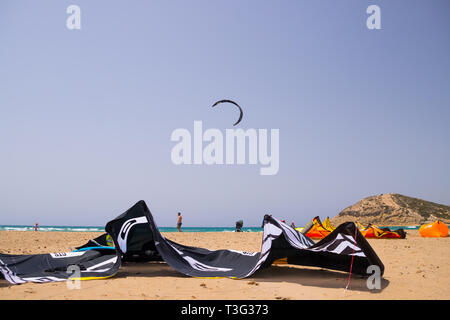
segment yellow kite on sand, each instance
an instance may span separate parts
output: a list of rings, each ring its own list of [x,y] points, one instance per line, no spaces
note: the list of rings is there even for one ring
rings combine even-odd
[[[321,239],[325,237],[335,230],[328,216],[322,223],[318,216],[310,221],[305,227],[296,228],[294,229],[298,231],[310,238],[315,239]],[[354,222],[361,233],[365,238],[392,239],[403,239],[407,236],[403,229],[399,229],[395,231],[392,231],[388,228],[382,228],[375,225],[369,224],[366,228],[358,222]]]
[[[321,219],[317,216],[304,227],[302,228],[300,227],[295,229],[310,238],[319,239],[321,239],[325,237],[335,230],[335,227],[332,226],[328,216],[322,224]]]
[[[376,225],[370,224],[366,227],[365,227],[361,224],[357,222],[356,223],[356,224],[358,228],[361,233],[365,238],[386,239],[402,239],[406,238],[406,232],[401,228],[394,231],[391,231],[389,228],[385,227],[383,228]]]

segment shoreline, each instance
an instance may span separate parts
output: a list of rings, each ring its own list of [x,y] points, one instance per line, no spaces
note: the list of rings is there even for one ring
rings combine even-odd
[[[105,233],[104,227],[94,226],[48,226],[44,225],[39,227],[37,231],[42,232],[92,232]],[[182,231],[187,233],[196,232],[234,232],[236,227],[182,227]],[[8,231],[29,232],[27,231],[36,232],[33,225],[0,225],[0,232]],[[402,228],[406,230],[418,230],[421,225],[376,225],[381,228],[389,228],[394,231]],[[242,227],[243,232],[262,232],[263,228],[255,226]],[[159,227],[160,233],[176,233],[178,232],[176,227]],[[446,225],[450,227],[450,223]],[[364,223],[363,226],[367,226]]]

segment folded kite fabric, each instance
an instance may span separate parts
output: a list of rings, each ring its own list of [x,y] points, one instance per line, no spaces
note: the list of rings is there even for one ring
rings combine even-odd
[[[372,224],[370,224],[366,227],[358,223],[357,224],[359,230],[363,235],[365,238],[384,239],[405,239],[406,237],[406,233],[403,228],[392,231],[388,228],[387,227],[383,228],[380,227]]]
[[[86,251],[28,255],[16,255],[0,254],[0,270],[6,280],[14,284],[19,284],[27,282],[36,282],[40,283],[73,280],[84,280],[103,279],[111,277],[115,275],[121,266],[121,261],[120,257],[115,250],[110,250],[99,248]]]
[[[55,254],[41,255],[8,255],[0,254],[0,270],[10,283],[61,281],[69,279],[71,275],[65,270],[73,264],[81,269],[81,280],[96,279],[110,277],[117,273],[122,261],[163,261],[182,274],[197,277],[216,277],[245,278],[250,276],[260,269],[268,267],[277,260],[284,259],[290,264],[318,267],[354,273],[367,276],[367,268],[373,265],[378,266],[382,275],[384,271],[384,265],[354,223],[343,223],[327,236],[317,243],[279,220],[269,215],[264,216],[261,252],[248,252],[233,250],[211,250],[179,244],[164,237],[160,232],[145,202],[141,200],[125,212],[106,224],[105,229],[107,233],[77,248],[75,252],[69,253],[63,258],[55,258]],[[116,249],[111,249],[111,237]]]

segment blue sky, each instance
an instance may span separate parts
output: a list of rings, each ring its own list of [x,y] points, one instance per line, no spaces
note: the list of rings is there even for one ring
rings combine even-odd
[[[303,225],[315,216],[332,217],[348,206],[367,196],[393,192],[450,205],[450,26],[448,1],[188,1],[41,1],[5,0],[0,6],[0,224],[83,225],[102,225],[141,199],[145,199],[159,226],[175,226],[177,211],[184,213],[184,226],[233,226],[236,220],[243,219],[245,227],[259,225],[265,213]],[[193,121],[202,120],[204,128],[217,128],[225,132],[237,119],[237,110],[228,105],[212,110],[211,103],[224,98],[233,99],[244,108],[244,117],[238,128],[280,129],[280,170],[275,176],[259,176],[259,165],[186,165],[176,166],[171,161],[171,132],[179,127],[193,131]],[[371,3],[381,7],[381,30],[368,30],[366,9]],[[66,8],[73,3],[81,8],[81,30],[68,30]]]

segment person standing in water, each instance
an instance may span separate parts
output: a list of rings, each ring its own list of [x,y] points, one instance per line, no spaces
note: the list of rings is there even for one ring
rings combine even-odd
[[[38,231],[38,223],[36,222],[34,226],[34,231]]]
[[[182,217],[180,212],[178,212],[177,224],[177,228],[179,232],[182,232],[181,228],[182,222]]]

